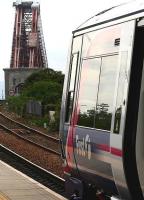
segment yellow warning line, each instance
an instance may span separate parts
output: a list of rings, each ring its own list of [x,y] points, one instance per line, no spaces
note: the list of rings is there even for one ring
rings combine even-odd
[[[1,194],[0,195],[0,200],[8,200],[8,198],[7,198]]]

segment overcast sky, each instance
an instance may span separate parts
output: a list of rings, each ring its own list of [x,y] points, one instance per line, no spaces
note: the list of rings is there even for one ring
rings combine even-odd
[[[129,0],[39,0],[41,7],[41,13],[43,29],[46,48],[49,66],[51,68],[65,72],[66,63],[67,59],[67,54],[71,36],[71,32],[87,19],[92,16],[96,14],[96,13],[112,6],[118,4],[128,1]],[[4,81],[3,68],[9,68],[10,62],[11,51],[14,21],[15,8],[11,6],[13,5],[13,0],[5,0],[1,2],[0,11],[0,25],[1,29],[0,34],[0,81]]]

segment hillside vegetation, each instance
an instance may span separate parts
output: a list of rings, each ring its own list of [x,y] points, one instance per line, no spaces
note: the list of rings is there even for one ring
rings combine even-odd
[[[31,122],[39,125],[43,125],[45,123],[52,129],[57,130],[59,126],[59,116],[61,100],[62,93],[63,87],[64,76],[61,71],[56,71],[52,69],[48,68],[34,73],[30,76],[27,79],[24,84],[19,96],[15,96],[11,97],[8,98],[8,108],[11,112],[12,111],[25,118],[29,118]],[[41,116],[38,116],[33,113],[31,114],[28,113],[26,107],[29,101],[34,102],[39,102],[42,108],[42,112]],[[50,123],[49,115],[49,111],[55,111],[55,121]]]

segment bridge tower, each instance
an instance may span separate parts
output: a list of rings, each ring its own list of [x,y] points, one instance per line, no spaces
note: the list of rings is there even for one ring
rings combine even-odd
[[[27,77],[37,70],[43,69],[48,67],[47,57],[46,52],[43,34],[42,27],[42,25],[40,13],[40,5],[39,3],[35,1],[31,1],[18,0],[12,4],[15,8],[15,19],[13,35],[12,48],[11,59],[10,64],[10,68],[4,69],[5,73],[5,97],[9,96],[18,95],[23,84]]]

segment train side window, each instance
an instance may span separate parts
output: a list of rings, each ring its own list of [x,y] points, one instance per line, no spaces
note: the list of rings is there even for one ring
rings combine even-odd
[[[115,91],[116,79],[118,67],[118,55],[111,55],[113,56],[102,57],[102,61],[101,70],[99,87],[97,104],[96,108],[95,127],[96,128],[110,131],[111,127],[112,113],[113,109],[114,95]]]
[[[78,60],[79,53],[76,53],[72,55],[72,62],[71,66],[70,79],[68,92],[67,101],[66,117],[65,122],[70,122],[71,112],[72,114],[73,102],[74,92],[75,84],[76,72],[77,68]]]
[[[99,56],[98,58],[84,59],[82,65],[81,78],[80,85],[79,98],[78,103],[79,115],[77,124],[80,126],[91,127],[95,128],[94,127],[95,113],[96,102],[98,89],[99,78],[101,62],[101,58]]]
[[[120,45],[121,29],[122,25],[120,24],[118,25],[117,25],[102,29],[87,33],[84,35],[83,48],[83,52],[82,50],[83,57],[88,57],[98,55],[105,55],[109,53],[118,52],[119,50]]]

